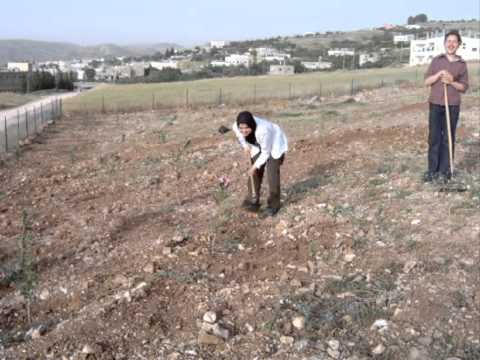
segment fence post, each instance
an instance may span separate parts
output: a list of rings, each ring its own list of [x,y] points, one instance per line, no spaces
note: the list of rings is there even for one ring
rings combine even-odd
[[[41,103],[40,106],[40,123],[42,128],[43,128],[44,122],[43,106],[43,103]]]
[[[25,122],[26,126],[25,124],[26,130],[26,135],[27,139],[29,135],[28,118],[28,111],[26,108],[25,113]]]
[[[418,68],[416,65],[415,80],[415,86],[418,86]]]
[[[352,96],[354,95],[354,80],[353,77],[351,81],[350,96]]]
[[[37,118],[36,109],[34,106],[33,110],[34,118],[34,127],[35,135],[38,134],[37,125]]]
[[[255,83],[254,86],[254,92],[253,103],[256,104],[257,94],[257,87]]]
[[[55,124],[55,114],[54,101],[51,101],[50,106],[51,104],[51,119],[53,124]]]
[[[20,137],[20,113],[18,109],[17,110],[17,147],[19,147]]]
[[[223,101],[223,99],[222,88],[219,89],[218,105],[221,105]]]
[[[186,88],[185,95],[185,105],[188,109],[189,103],[189,90],[190,89]]]
[[[103,94],[102,99],[102,113],[104,114],[106,113],[105,102],[105,98]]]
[[[7,122],[7,118],[5,115],[4,122],[5,138],[5,151],[7,154],[8,150],[8,133]]]
[[[291,99],[292,95],[292,85],[293,84],[289,83],[289,97],[287,98]]]
[[[63,99],[59,99],[60,111],[60,119],[63,118]]]
[[[322,84],[320,81],[319,88],[319,98],[323,97],[322,96]]]
[[[156,109],[155,108],[155,95],[156,94],[152,93],[152,110]]]

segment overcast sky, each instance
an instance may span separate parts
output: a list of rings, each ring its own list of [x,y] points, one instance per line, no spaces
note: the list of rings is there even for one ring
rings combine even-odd
[[[434,20],[480,19],[480,0],[399,0],[395,1],[383,0],[298,0],[294,1],[280,0],[240,0],[236,1],[222,0],[173,0],[169,1],[155,0],[79,0],[75,1],[55,0],[17,0],[1,2],[0,39],[25,39],[72,42],[84,45],[106,43],[128,44],[134,43],[172,42],[188,46],[214,40],[241,40],[328,30],[349,30],[380,26],[385,23],[404,24],[408,16],[424,13]]]

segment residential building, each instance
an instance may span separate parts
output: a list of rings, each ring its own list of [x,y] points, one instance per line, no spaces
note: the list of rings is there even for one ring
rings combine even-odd
[[[32,64],[28,62],[10,62],[7,64],[7,68],[9,71],[20,72],[27,72],[32,71]]]
[[[213,66],[221,67],[228,66],[226,62],[225,61],[215,60],[213,61],[211,61],[210,65]]]
[[[321,61],[313,62],[309,62],[305,61],[301,63],[306,69],[311,70],[324,70],[332,68],[332,63],[328,62]]]
[[[378,62],[381,58],[380,54],[378,53],[363,53],[359,55],[359,66],[361,67],[367,64],[368,63],[374,63]]]
[[[346,48],[342,48],[340,49],[334,49],[328,50],[328,56],[353,56],[355,55],[355,51],[354,49]]]
[[[166,68],[177,69],[178,69],[178,62],[174,61],[163,61],[159,62],[153,61],[149,63],[151,67],[158,70],[162,70]]]
[[[418,24],[409,24],[411,25],[406,25],[405,28],[412,30],[418,30],[422,28],[422,26]]]
[[[444,36],[436,36],[436,37],[419,40],[412,40],[410,46],[410,65],[412,66],[425,64],[429,64],[433,58],[445,52],[444,43]],[[480,38],[478,34],[474,37],[462,37],[462,44],[457,52],[465,61],[473,60],[480,61]]]
[[[415,39],[415,35],[411,34],[402,34],[400,35],[395,35],[393,39],[394,43],[394,44],[403,43],[409,43],[413,40]]]
[[[257,62],[261,62],[263,61],[270,62],[277,61],[281,62],[286,61],[286,60],[291,58],[291,55],[287,53],[282,53],[275,49],[271,48],[257,48],[255,49],[256,53]]]
[[[226,57],[225,58],[225,62],[227,66],[238,66],[242,65],[248,67],[250,66],[252,59],[250,54],[248,53],[244,53],[246,54],[233,54]]]
[[[292,75],[295,73],[294,68],[294,66],[288,65],[271,65],[270,68],[269,75]]]
[[[226,41],[210,41],[210,48],[214,48],[221,49],[228,45],[228,42]]]

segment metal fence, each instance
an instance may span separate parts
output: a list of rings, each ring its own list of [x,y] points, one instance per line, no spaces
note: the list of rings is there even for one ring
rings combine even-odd
[[[49,101],[41,102],[37,104],[22,107],[22,110],[7,110],[0,120],[0,153],[12,152],[18,150],[25,140],[34,138],[39,134],[43,132],[45,128],[62,118],[63,110],[63,106],[62,99],[55,99]]]

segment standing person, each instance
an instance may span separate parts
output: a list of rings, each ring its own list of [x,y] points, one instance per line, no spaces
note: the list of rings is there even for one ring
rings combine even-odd
[[[460,111],[460,94],[465,92],[468,88],[468,73],[467,66],[464,60],[456,54],[462,42],[459,32],[454,30],[447,33],[444,39],[445,53],[438,56],[433,59],[425,75],[425,85],[431,87],[429,101],[428,171],[424,174],[424,181],[429,182],[438,179],[444,182],[448,181],[452,175],[450,169],[449,150],[445,108],[444,84],[447,84],[447,91],[451,124],[452,152],[454,148],[455,138],[455,133]]]
[[[280,167],[283,163],[288,146],[287,138],[282,130],[278,125],[261,118],[254,116],[249,111],[243,111],[238,114],[236,122],[233,125],[233,129],[249,160],[251,166],[248,172],[249,179],[247,197],[242,204],[243,207],[252,210],[258,210],[260,206],[260,193],[264,172],[266,167],[269,190],[269,194],[265,211],[265,215],[270,216],[274,216],[280,208]]]

